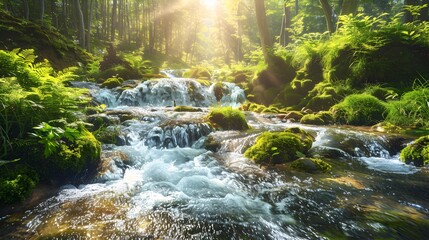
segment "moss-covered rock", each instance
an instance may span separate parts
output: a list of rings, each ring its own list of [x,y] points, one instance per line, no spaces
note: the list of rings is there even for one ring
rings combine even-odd
[[[96,139],[92,133],[86,130],[81,130],[80,135],[72,144],[68,145],[65,144],[61,145],[59,151],[50,158],[52,164],[51,167],[54,167],[53,171],[60,171],[72,176],[76,174],[82,173],[85,169],[91,166],[93,167],[97,165],[101,152],[101,146],[100,142]]]
[[[424,136],[417,139],[417,140],[410,144],[401,151],[400,155],[400,159],[404,162],[408,164],[413,164],[416,166],[423,166],[429,164],[429,134],[428,136]]]
[[[324,121],[325,124],[333,124],[334,122],[334,114],[332,112],[328,111],[320,111],[316,113],[316,116],[320,118]]]
[[[297,92],[301,94],[306,95],[314,86],[315,85],[312,80],[308,79],[304,79],[300,80],[294,79],[290,84],[292,89]]]
[[[313,140],[311,136],[307,133],[301,130],[292,129],[284,132],[265,132],[260,135],[257,139],[255,144],[251,147],[245,151],[244,155],[248,158],[252,159],[256,163],[263,163],[276,164],[290,162],[300,157],[300,155],[307,153],[311,147]]]
[[[207,68],[203,67],[194,67],[190,69],[183,73],[183,77],[188,78],[205,79],[209,80],[211,77],[210,71]]]
[[[373,125],[378,123],[384,120],[384,115],[386,114],[387,108],[385,104],[381,101],[375,97],[367,94],[353,94],[348,96],[341,102],[333,106],[330,111],[334,113],[335,122],[344,124],[359,125]]]
[[[217,101],[219,102],[222,98],[224,95],[226,90],[223,84],[221,83],[223,82],[219,82],[215,83],[213,87],[213,91]]]
[[[211,110],[207,117],[207,120],[214,125],[214,126],[223,130],[245,130],[249,129],[249,127],[245,118],[244,114],[240,110],[234,109],[231,107],[218,107],[211,109]]]
[[[13,203],[21,202],[28,198],[32,191],[35,187],[39,180],[38,176],[36,172],[23,165],[14,165],[16,163],[5,164],[8,165],[13,165],[15,166],[0,166],[0,205],[12,204]]]
[[[197,108],[190,106],[176,106],[174,109],[174,111],[179,112],[202,112],[202,109],[201,108]]]
[[[318,111],[329,110],[336,102],[333,96],[329,94],[324,94],[320,95],[317,95],[310,99],[306,106],[306,108],[310,109],[314,111]]]
[[[301,171],[311,173],[322,172],[326,172],[332,169],[332,166],[324,161],[320,159],[314,158],[301,158],[295,161],[289,166],[293,169],[297,171]]]
[[[392,99],[396,96],[398,95],[395,89],[392,88],[382,87],[378,85],[374,85],[366,88],[364,92],[373,96],[383,101],[384,101],[388,99]]]
[[[123,81],[123,79],[119,77],[111,77],[107,79],[106,79],[102,84],[101,86],[105,88],[109,88],[110,89],[121,86],[121,85]]]
[[[321,117],[316,114],[306,114],[301,118],[300,123],[305,124],[320,125],[324,125],[325,123],[325,122]]]
[[[299,122],[304,115],[304,114],[299,111],[289,111],[285,114],[284,119],[288,120],[292,120],[296,122]]]

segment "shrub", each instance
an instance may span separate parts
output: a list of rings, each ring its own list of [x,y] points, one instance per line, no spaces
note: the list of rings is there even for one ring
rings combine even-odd
[[[38,156],[39,160],[32,160],[31,164],[47,177],[56,179],[57,178],[64,180],[68,177],[72,177],[82,173],[88,168],[96,166],[100,158],[101,150],[101,144],[96,139],[92,133],[87,130],[83,125],[79,124],[75,126],[71,124],[59,127],[54,127],[47,123],[43,123],[35,128],[33,135],[40,140],[37,142],[42,146],[43,152],[43,156]]]
[[[428,136],[424,136],[419,138],[414,142],[410,144],[401,151],[400,155],[400,159],[404,162],[408,164],[413,164],[416,166],[423,166],[429,164],[429,134]]]
[[[388,114],[385,120],[396,125],[403,126],[409,126],[413,125],[422,126],[427,126],[429,122],[429,108],[428,104],[429,100],[429,88],[418,88],[414,90],[403,95],[400,100],[396,101],[390,101],[388,105]]]
[[[304,131],[300,129],[294,129],[292,130],[288,130],[284,132],[265,132],[260,135],[257,139],[255,144],[251,147],[245,151],[244,155],[248,158],[252,159],[256,163],[266,163],[275,164],[289,162],[294,160],[300,157],[300,155],[307,153],[311,146],[314,139],[310,135]]]
[[[244,115],[240,110],[234,109],[231,107],[218,107],[211,109],[211,110],[207,117],[208,120],[217,127],[219,127],[224,130],[245,130],[249,129],[249,127],[247,123]]]
[[[23,201],[28,198],[34,188],[38,182],[38,177],[36,173],[23,165],[16,165],[12,167],[4,165],[0,167],[0,205],[9,204]]]
[[[335,121],[338,123],[356,125],[373,125],[377,123],[382,121],[387,110],[386,104],[381,101],[375,97],[367,94],[353,94],[346,97],[343,101],[338,104],[334,105],[331,110],[334,114]]]

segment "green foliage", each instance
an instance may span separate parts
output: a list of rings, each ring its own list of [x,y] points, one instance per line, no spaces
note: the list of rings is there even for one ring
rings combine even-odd
[[[217,127],[219,127],[224,130],[245,130],[249,129],[249,127],[246,120],[244,115],[240,110],[234,109],[231,107],[215,107],[217,108],[212,108],[210,112],[207,117],[208,120]]]
[[[0,77],[4,78],[11,77],[15,77],[22,88],[27,89],[38,86],[40,83],[36,73],[33,68],[34,60],[37,58],[34,54],[34,50],[30,49],[23,50],[15,49],[15,50],[8,52],[0,50]]]
[[[36,173],[27,167],[23,165],[16,165],[12,167],[8,166],[0,166],[0,205],[15,203],[24,201],[31,193],[34,188],[38,182],[38,177]]]
[[[207,80],[211,79],[211,75],[210,70],[203,66],[196,66],[186,71],[183,75],[183,77],[189,78],[202,79],[207,79]]]
[[[401,96],[400,100],[390,101],[388,105],[388,113],[386,119],[389,122],[399,126],[409,126],[413,125],[418,126],[427,126],[429,121],[429,88],[425,85],[421,85],[415,87],[413,91],[408,92]]]
[[[424,136],[417,139],[417,140],[410,144],[401,151],[400,155],[400,159],[404,162],[408,164],[412,164],[416,166],[423,166],[429,164],[429,134],[428,136]]]
[[[245,151],[244,155],[248,158],[252,159],[256,163],[264,163],[275,164],[289,162],[294,160],[298,158],[303,154],[307,153],[311,146],[314,139],[310,135],[304,131],[299,129],[299,131],[295,130],[288,130],[284,132],[265,132],[260,135],[257,139],[255,144]]]
[[[395,15],[391,19],[385,14],[375,17],[366,16],[361,13],[355,16],[349,15],[340,17],[339,22],[341,26],[331,39],[324,44],[322,55],[323,63],[325,68],[324,73],[326,80],[334,81],[337,80],[348,81],[355,87],[361,87],[367,83],[377,84],[378,83],[387,83],[393,86],[405,86],[410,85],[410,81],[422,74],[425,77],[429,76],[429,70],[427,66],[428,57],[425,53],[429,48],[428,22],[419,22],[403,23],[402,14]]]
[[[320,159],[314,158],[301,158],[297,160],[296,160],[291,164],[291,168],[295,170],[300,171],[311,173],[318,172],[327,172],[331,170],[332,166],[328,163]]]
[[[72,176],[81,173],[84,169],[94,165],[99,159],[101,152],[101,145],[90,132],[86,129],[82,123],[65,124],[56,122],[57,126],[52,126],[47,123],[43,123],[36,127],[34,133],[31,134],[37,138],[39,143],[43,146],[44,152],[42,162],[35,162],[34,165],[41,165],[48,176],[56,176],[60,171],[67,176]],[[41,166],[34,166],[37,168]]]
[[[355,125],[373,125],[380,122],[384,120],[387,110],[386,104],[375,97],[367,94],[353,94],[348,96],[341,102],[333,106],[331,110],[334,114],[335,121],[339,123]]]
[[[395,99],[398,95],[394,89],[390,88],[381,87],[380,85],[372,85],[365,88],[364,92],[373,96],[383,101],[390,100],[388,99],[392,100]]]
[[[34,63],[35,58],[32,50],[15,50],[11,52],[0,51],[1,61],[12,64],[1,65],[0,70],[4,75],[0,80],[0,139],[3,143],[0,152],[0,157],[6,156],[11,149],[10,140],[16,138],[23,138],[35,126],[44,121],[48,121],[54,119],[65,118],[72,120],[76,118],[74,112],[82,105],[88,101],[88,98],[81,97],[87,90],[66,87],[65,84],[76,76],[73,74],[74,68],[66,69],[59,72],[55,72],[48,62]],[[28,81],[24,79],[33,79]]]

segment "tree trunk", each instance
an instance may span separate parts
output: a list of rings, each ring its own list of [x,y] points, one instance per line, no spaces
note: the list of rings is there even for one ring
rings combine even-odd
[[[45,7],[44,0],[39,0],[40,4],[40,21],[41,25],[43,25],[45,12]]]
[[[237,34],[236,53],[236,61],[240,61],[239,62],[243,60],[242,40],[243,32],[243,25],[242,21],[243,9],[243,4],[240,0],[238,3],[237,10]]]
[[[24,0],[24,19],[28,21],[29,19],[29,5],[28,0]]]
[[[93,0],[89,0],[89,9],[86,27],[86,46],[86,50],[89,52],[91,52],[91,29],[93,14]]]
[[[74,1],[76,12],[78,23],[77,21],[79,45],[83,48],[85,48],[85,28],[84,19],[82,11],[80,4],[80,0],[74,0]]]
[[[341,11],[340,15],[348,15],[350,14],[355,15],[357,13],[359,2],[359,0],[343,0],[343,2],[341,6]]]
[[[290,34],[288,30],[291,26],[291,16],[290,12],[291,12],[290,6],[286,6],[288,5],[285,3],[283,9],[284,13],[283,14],[281,29],[280,33],[280,37],[279,41],[280,45],[285,46],[290,42]]]
[[[324,13],[327,26],[327,30],[331,33],[333,33],[335,30],[333,21],[332,16],[332,9],[329,4],[327,0],[319,0],[320,2]]]
[[[265,9],[264,0],[254,0],[256,16],[258,29],[259,31],[262,50],[264,55],[265,62],[269,64],[269,55],[268,50],[272,49],[273,45],[272,41],[271,41],[267,25],[266,14]]]
[[[117,9],[117,0],[113,0],[111,23],[110,41],[114,42],[115,38],[116,23],[117,15],[116,17]]]
[[[299,0],[295,0],[295,16],[298,15],[299,11]]]

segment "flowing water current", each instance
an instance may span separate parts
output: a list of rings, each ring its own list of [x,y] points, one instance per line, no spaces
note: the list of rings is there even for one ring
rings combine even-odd
[[[103,145],[103,163],[97,176],[87,184],[64,186],[53,196],[34,207],[23,212],[0,216],[0,239],[424,239],[429,233],[429,180],[427,168],[420,169],[401,163],[398,156],[399,150],[411,140],[403,136],[379,134],[363,129],[340,127],[319,127],[279,121],[275,116],[265,116],[254,113],[246,113],[246,117],[253,130],[245,132],[229,131],[216,131],[203,121],[210,107],[217,103],[212,86],[205,86],[193,79],[162,79],[142,83],[121,93],[92,86],[92,94],[97,101],[108,105],[106,112],[110,118],[117,119],[119,114],[132,114],[132,119],[119,121],[111,127],[120,132],[117,143]],[[254,143],[258,135],[264,131],[281,131],[291,127],[302,127],[316,138],[309,155],[324,159],[334,167],[327,173],[312,174],[296,172],[284,167],[262,167],[254,164],[243,156],[243,152]],[[244,91],[233,84],[224,84],[224,95],[219,104],[237,106],[245,100]],[[173,104],[200,107],[200,112],[174,112]],[[215,149],[207,150],[206,139],[211,139],[218,143]]]

